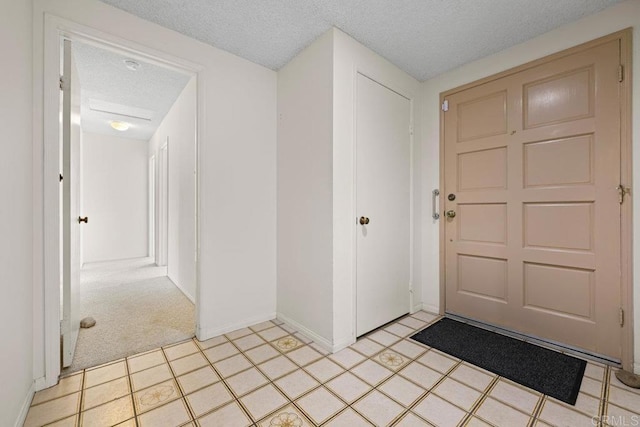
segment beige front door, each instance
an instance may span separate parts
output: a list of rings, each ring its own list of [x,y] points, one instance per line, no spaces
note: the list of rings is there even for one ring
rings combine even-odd
[[[617,187],[620,183],[621,154],[619,79],[620,49],[619,40],[613,40],[446,96],[448,111],[444,113],[445,175],[444,193],[445,207],[445,241],[446,311],[549,340],[559,342],[617,359],[621,358],[621,330],[619,320],[621,301],[620,205]]]

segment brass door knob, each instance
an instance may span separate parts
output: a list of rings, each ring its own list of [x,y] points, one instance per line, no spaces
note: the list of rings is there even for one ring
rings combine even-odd
[[[86,225],[88,222],[88,217],[83,217],[79,216],[78,219],[78,223],[83,223],[83,221]]]
[[[454,218],[456,216],[456,212],[452,210],[450,210],[446,212],[446,216],[449,218]]]
[[[368,217],[363,217],[365,216],[361,217],[360,217],[359,221],[361,225],[364,225],[369,224],[370,221]]]

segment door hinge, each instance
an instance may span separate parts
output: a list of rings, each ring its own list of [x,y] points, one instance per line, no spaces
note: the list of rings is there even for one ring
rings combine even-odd
[[[60,90],[64,90],[69,89],[69,83],[67,79],[64,76],[60,76],[59,82],[59,86]]]
[[[624,309],[620,307],[619,310],[619,323],[621,327],[624,326]]]
[[[414,131],[413,126],[410,126],[409,129],[409,134],[412,135],[414,134]]]
[[[623,82],[624,78],[624,67],[621,63],[618,67],[618,82]]]
[[[617,186],[616,189],[618,191],[619,197],[619,203],[622,204],[623,204],[625,196],[625,195],[630,194],[630,188],[625,186],[621,184]]]
[[[449,104],[448,100],[444,100],[444,101],[441,107],[442,107],[442,111],[447,112],[449,109]]]
[[[62,182],[63,180],[63,176],[60,172],[59,177],[59,181]]]

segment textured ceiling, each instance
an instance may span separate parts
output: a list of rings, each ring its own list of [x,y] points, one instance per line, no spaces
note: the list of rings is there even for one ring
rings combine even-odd
[[[499,51],[619,2],[618,0],[335,0],[101,0],[104,2],[151,21],[275,70],[279,69],[310,43],[334,25],[419,80],[425,80],[463,64]]]
[[[128,70],[124,62],[128,57],[90,45],[74,41],[73,51],[80,82],[82,103],[81,108],[82,127],[84,131],[136,139],[149,140],[189,80],[188,76],[154,65],[136,60],[141,66],[135,71]],[[129,130],[123,132],[112,129],[109,124],[111,120],[128,122],[132,125]]]

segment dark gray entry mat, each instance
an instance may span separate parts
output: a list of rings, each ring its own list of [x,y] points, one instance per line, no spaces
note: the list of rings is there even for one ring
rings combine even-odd
[[[586,361],[529,343],[448,318],[443,318],[410,338],[451,355],[532,389],[575,406],[586,365]]]

